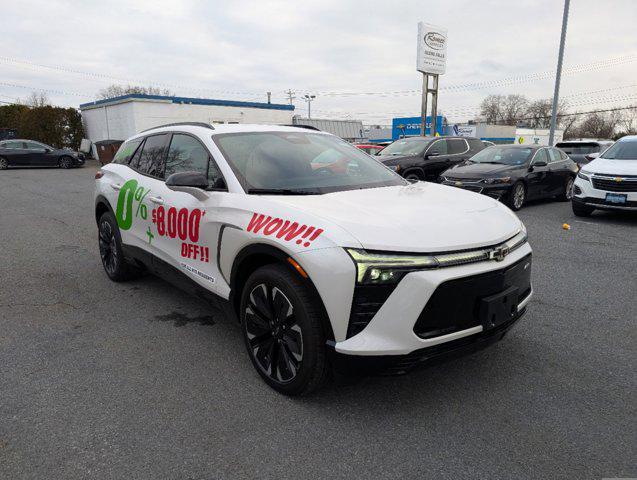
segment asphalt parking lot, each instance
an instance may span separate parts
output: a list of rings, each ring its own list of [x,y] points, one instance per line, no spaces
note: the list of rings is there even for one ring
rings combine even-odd
[[[99,260],[92,199],[94,165],[75,170],[12,170],[0,172],[0,279],[0,477],[8,479],[37,478],[142,478],[165,479],[260,478],[588,478],[637,476],[636,452],[637,340],[637,217],[599,212],[584,220],[574,217],[568,203],[546,202],[531,204],[518,213],[528,228],[534,252],[534,299],[526,316],[503,341],[488,350],[399,377],[372,377],[350,385],[332,385],[311,398],[289,399],[266,387],[250,364],[237,326],[218,312],[151,276],[120,285],[108,281]]]

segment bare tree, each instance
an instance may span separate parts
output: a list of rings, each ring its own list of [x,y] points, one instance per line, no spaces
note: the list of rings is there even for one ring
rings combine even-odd
[[[125,86],[113,84],[99,91],[97,95],[101,99],[106,99],[118,97],[130,94],[162,95],[171,96],[174,94],[169,90],[151,86],[146,87],[142,86],[130,85]]]
[[[620,121],[620,116],[618,111],[612,111],[614,112],[600,113],[591,113],[586,116],[576,128],[574,128],[572,138],[591,138],[608,139],[613,138],[616,129]]]
[[[490,95],[483,100],[480,107],[480,113],[482,118],[488,123],[494,124],[515,125],[524,117],[528,103],[528,99],[522,95],[511,94],[509,95]]]
[[[532,128],[550,128],[552,109],[552,98],[535,100],[529,103],[525,113],[526,121]],[[565,116],[568,105],[565,101],[558,102],[557,119],[557,127],[564,129],[565,125],[572,126],[573,120],[566,116]]]
[[[25,102],[26,105],[32,107],[42,107],[50,105],[50,102],[45,92],[38,92],[34,91],[27,98]]]
[[[637,134],[637,104],[631,106],[624,110],[622,115],[619,120],[618,129],[620,129],[622,135],[633,135]]]

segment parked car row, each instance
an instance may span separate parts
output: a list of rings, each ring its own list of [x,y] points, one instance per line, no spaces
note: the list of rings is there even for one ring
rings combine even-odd
[[[84,154],[67,149],[57,149],[49,145],[31,140],[17,139],[0,141],[0,171],[11,166],[27,166],[38,167],[53,166],[64,168],[78,167],[84,165],[85,159]]]

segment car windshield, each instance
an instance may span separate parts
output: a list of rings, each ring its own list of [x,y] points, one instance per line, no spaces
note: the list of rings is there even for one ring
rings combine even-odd
[[[487,163],[511,165],[521,165],[528,161],[534,152],[535,151],[531,148],[504,147],[492,146],[478,152],[475,156],[471,157],[469,161],[475,163]]]
[[[214,135],[213,139],[221,151],[244,188],[248,193],[297,194],[317,194],[348,190],[408,184],[405,180],[368,155],[344,141],[331,135],[302,132],[247,132]]]
[[[600,158],[620,160],[637,160],[637,141],[619,141],[605,151]]]
[[[415,137],[413,138],[407,138],[398,140],[387,146],[382,151],[378,153],[378,156],[393,156],[422,155],[431,140],[431,138]]]

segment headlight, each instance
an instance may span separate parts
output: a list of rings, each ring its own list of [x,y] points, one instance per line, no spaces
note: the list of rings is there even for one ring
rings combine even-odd
[[[463,252],[434,254],[428,255],[375,252],[371,252],[361,249],[345,248],[357,267],[357,284],[392,284],[397,283],[409,272],[455,266],[492,259],[493,247]],[[522,224],[520,233],[498,246],[506,246],[509,253],[527,242],[526,228]]]
[[[510,183],[511,179],[511,177],[500,177],[498,178],[487,178],[482,180],[483,183],[488,184],[506,184]]]
[[[590,177],[591,173],[586,171],[581,170],[577,173],[577,177],[578,177],[586,181],[590,181]]]

